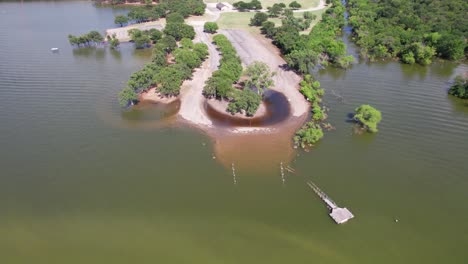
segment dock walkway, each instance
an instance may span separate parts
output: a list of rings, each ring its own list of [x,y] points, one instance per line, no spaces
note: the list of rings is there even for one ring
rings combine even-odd
[[[341,208],[329,197],[316,185],[311,181],[307,182],[307,183],[310,188],[325,202],[330,211],[329,216],[338,224],[342,224],[355,217],[354,216],[347,208]]]

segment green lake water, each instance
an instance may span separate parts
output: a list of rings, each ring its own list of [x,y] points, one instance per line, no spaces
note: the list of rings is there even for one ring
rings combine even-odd
[[[330,109],[328,121],[336,127],[309,153],[299,152],[292,165],[298,173],[287,175],[283,186],[277,163],[267,167],[237,170],[237,185],[233,184],[231,171],[212,159],[213,149],[209,138],[195,129],[180,127],[160,127],[157,120],[168,114],[150,106],[124,113],[118,106],[116,94],[124,85],[130,74],[149,60],[150,50],[135,51],[131,45],[123,45],[118,53],[105,48],[74,50],[69,46],[66,35],[113,27],[113,16],[123,11],[94,7],[91,2],[1,2],[0,8],[0,264],[31,263],[234,263],[468,263],[468,107],[466,103],[447,96],[446,91],[453,77],[468,67],[445,62],[425,67],[389,63],[357,64],[347,71],[330,69],[319,72],[318,77],[326,91],[324,103]],[[348,113],[362,103],[369,103],[382,111],[383,120],[376,135],[357,135],[353,133],[353,124],[346,122]],[[357,217],[344,225],[337,225],[328,217],[326,208],[304,183],[312,179],[339,204],[348,207]],[[56,55],[49,51],[53,46],[61,49]]]

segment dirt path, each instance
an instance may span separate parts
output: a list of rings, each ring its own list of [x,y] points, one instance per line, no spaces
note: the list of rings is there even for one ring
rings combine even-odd
[[[128,26],[116,28],[107,29],[105,33],[107,37],[108,36],[112,36],[114,33],[120,42],[126,42],[130,41],[130,38],[128,34],[128,30],[132,29],[147,30],[154,28],[160,30],[164,29],[165,23],[165,19],[161,19],[157,21],[146,22],[146,23],[133,24]]]
[[[220,56],[211,40],[211,36],[203,31],[203,27],[194,27],[197,34],[194,42],[201,42],[208,45],[209,54],[209,58],[203,63],[201,67],[195,71],[192,79],[184,82],[181,91],[181,104],[179,112],[179,116],[192,123],[199,126],[211,127],[212,123],[205,113],[203,106],[205,99],[202,93],[205,82],[211,76],[213,71],[217,70],[219,64]]]

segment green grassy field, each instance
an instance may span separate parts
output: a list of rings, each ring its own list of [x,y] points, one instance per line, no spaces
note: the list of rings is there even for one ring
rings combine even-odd
[[[302,8],[310,8],[318,6],[320,0],[295,0],[302,5]],[[277,0],[260,0],[264,9],[276,3],[280,3],[282,2],[288,5],[294,0],[287,1]],[[206,3],[210,3],[225,2],[232,4],[241,0],[205,0]],[[250,0],[243,0],[244,2],[248,2]]]
[[[249,26],[250,20],[255,14],[254,12],[236,12],[234,13],[222,13],[217,23],[221,29],[227,29],[231,28],[248,30],[252,32],[259,32],[259,27],[253,27]],[[324,9],[310,12],[317,15],[317,19],[313,20],[311,27],[307,30],[302,33],[309,33],[312,27],[321,20],[321,15],[325,12],[326,8]],[[275,22],[276,26],[281,26],[281,19],[277,18],[269,18],[269,21]],[[303,13],[302,12],[298,12],[293,14],[297,17],[302,17]]]

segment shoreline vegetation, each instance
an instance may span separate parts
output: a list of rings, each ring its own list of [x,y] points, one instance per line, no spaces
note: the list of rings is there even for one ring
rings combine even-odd
[[[342,34],[342,29],[345,24],[345,20],[344,16],[345,8],[340,0],[328,0],[327,3],[331,5],[322,16],[322,20],[316,24],[308,35],[301,34],[301,32],[309,27],[314,17],[309,13],[305,12],[302,19],[295,17],[292,9],[288,9],[285,4],[277,4],[267,8],[268,13],[257,13],[251,21],[251,26],[260,26],[261,33],[272,40],[275,45],[279,48],[286,61],[289,68],[304,77],[300,84],[300,91],[311,105],[311,120],[302,126],[295,134],[293,140],[296,147],[299,146],[305,149],[312,146],[324,137],[323,129],[332,129],[332,126],[322,122],[328,117],[324,109],[321,105],[324,90],[320,87],[320,83],[311,74],[315,69],[331,65],[340,68],[348,68],[354,60],[354,56],[346,55],[346,45],[338,36]],[[282,26],[277,27],[269,18],[280,18]]]
[[[464,0],[453,0],[449,1],[443,0],[421,1],[412,0],[404,1],[386,1],[348,0],[349,23],[352,27],[352,39],[360,48],[360,57],[371,61],[396,58],[407,64],[417,63],[423,65],[431,64],[434,57],[448,60],[457,61],[466,59],[468,52],[467,40],[468,36],[468,18],[465,13],[468,8],[468,2]]]

